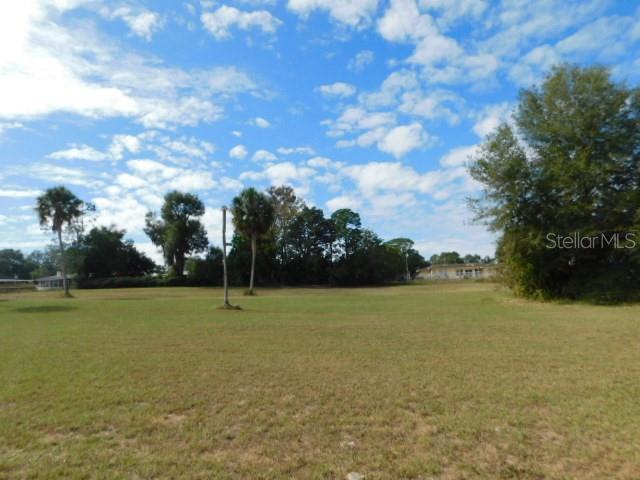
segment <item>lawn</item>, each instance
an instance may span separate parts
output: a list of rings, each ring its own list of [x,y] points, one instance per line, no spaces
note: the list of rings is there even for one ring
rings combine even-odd
[[[261,290],[258,297],[232,296],[245,310],[220,311],[221,290],[188,288],[76,291],[72,300],[55,293],[33,292],[0,294],[0,479],[41,478],[189,478],[215,479],[344,478],[350,472],[360,472],[366,479],[435,478],[449,479],[468,478],[640,478],[640,306],[615,307],[530,303],[514,299],[491,283],[462,283],[362,289],[299,289]]]

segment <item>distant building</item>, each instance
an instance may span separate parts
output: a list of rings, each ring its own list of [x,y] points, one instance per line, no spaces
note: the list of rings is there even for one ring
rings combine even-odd
[[[495,264],[470,263],[468,264],[451,264],[433,265],[420,270],[416,278],[421,279],[433,280],[480,279],[485,279],[493,277],[497,275],[499,266]]]
[[[0,291],[14,291],[20,289],[33,288],[33,281],[29,280],[14,278],[7,276],[0,276]]]
[[[36,279],[36,286],[37,290],[54,290],[63,289],[64,287],[63,277],[61,272],[57,272],[56,275],[52,276],[43,277]],[[66,276],[71,288],[75,283],[76,274],[70,274]]]

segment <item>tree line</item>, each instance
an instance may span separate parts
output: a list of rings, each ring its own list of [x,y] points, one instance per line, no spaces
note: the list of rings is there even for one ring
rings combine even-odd
[[[232,200],[229,208],[234,226],[234,234],[230,241],[227,261],[230,285],[248,285],[251,293],[256,283],[264,285],[364,285],[409,280],[415,277],[419,269],[429,264],[414,247],[414,241],[403,237],[385,241],[371,230],[363,227],[360,215],[351,209],[339,209],[326,218],[322,209],[307,205],[290,186],[278,186],[262,192],[248,187]],[[202,220],[205,210],[203,202],[194,194],[176,191],[166,193],[161,210],[146,214],[144,232],[163,254],[164,266],[159,266],[137,249],[133,241],[126,238],[126,232],[113,226],[87,228],[86,216],[93,214],[93,206],[81,200],[65,187],[59,186],[48,190],[37,199],[36,210],[41,226],[55,234],[56,242],[44,250],[25,255],[17,250],[8,249],[0,251],[0,273],[23,278],[46,276],[61,271],[64,276],[70,273],[77,274],[81,286],[89,287],[169,284],[222,285],[222,249],[211,245]]]

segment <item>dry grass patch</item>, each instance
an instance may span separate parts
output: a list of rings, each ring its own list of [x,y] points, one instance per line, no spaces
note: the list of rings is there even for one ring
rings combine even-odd
[[[73,299],[63,299],[54,293],[10,293],[0,303],[0,478],[99,478],[344,479],[349,472],[363,473],[366,479],[567,478],[637,478],[640,474],[640,383],[640,306],[606,307],[511,302],[507,293],[487,283],[464,283],[364,289],[263,289],[257,297],[232,296],[244,309],[232,312],[220,310],[221,290],[184,288],[78,291]]]

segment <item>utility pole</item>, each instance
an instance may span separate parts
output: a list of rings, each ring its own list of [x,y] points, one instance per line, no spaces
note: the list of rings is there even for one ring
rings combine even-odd
[[[224,308],[232,307],[229,302],[228,289],[227,260],[226,250],[227,246],[226,237],[226,219],[227,207],[223,205],[222,210],[222,237],[223,259],[223,276],[224,298]]]

